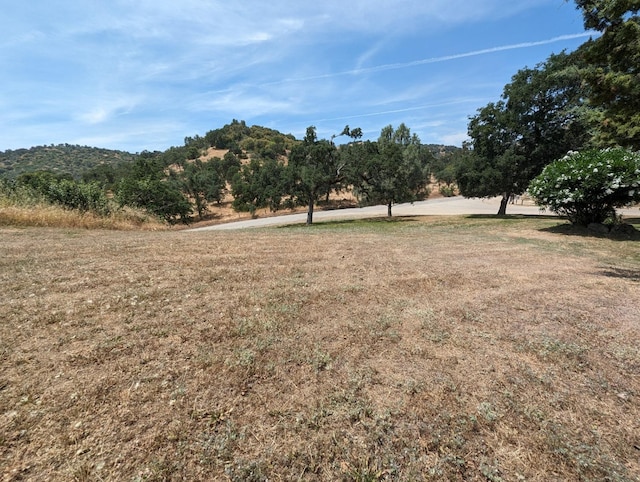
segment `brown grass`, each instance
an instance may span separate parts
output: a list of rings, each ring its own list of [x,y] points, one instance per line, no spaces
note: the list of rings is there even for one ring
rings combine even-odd
[[[23,206],[7,203],[0,206],[0,226],[41,227],[55,227],[93,229],[138,230],[162,230],[167,229],[167,225],[147,214],[142,210],[136,210],[128,207],[118,210],[107,216],[103,216],[90,212],[83,213],[79,211],[66,209],[60,206],[48,204],[36,204],[28,206]]]
[[[557,220],[431,218],[347,223],[237,232],[132,232],[34,228],[0,228],[0,471],[3,480],[155,481],[170,480],[533,480],[638,480],[640,472],[640,253],[639,242],[567,235],[549,230]]]

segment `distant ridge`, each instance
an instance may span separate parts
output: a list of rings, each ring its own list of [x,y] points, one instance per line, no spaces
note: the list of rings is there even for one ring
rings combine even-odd
[[[17,177],[24,173],[44,170],[53,172],[60,175],[68,174],[77,179],[81,178],[83,174],[100,165],[110,165],[115,166],[120,164],[133,162],[138,156],[129,152],[93,147],[65,144],[41,146],[21,149],[0,151],[0,177],[12,179]]]

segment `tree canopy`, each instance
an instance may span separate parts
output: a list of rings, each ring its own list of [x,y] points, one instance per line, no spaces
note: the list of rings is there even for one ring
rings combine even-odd
[[[523,193],[532,178],[539,174],[545,165],[572,149],[577,149],[588,143],[590,138],[588,108],[585,104],[586,93],[581,81],[578,56],[563,53],[550,56],[548,60],[532,69],[528,68],[521,69],[504,88],[501,100],[487,105],[471,118],[468,129],[472,149],[458,167],[457,178],[461,193],[467,197],[484,197],[503,196],[498,214],[505,214],[508,200],[511,195]]]
[[[273,212],[279,209],[286,190],[285,181],[285,165],[280,161],[269,158],[263,159],[255,157],[237,171],[231,182],[234,209],[241,211],[247,211],[254,215],[257,209],[267,207]]]
[[[384,127],[377,141],[361,142],[362,129],[347,126],[327,139],[319,139],[315,127],[310,126],[302,140],[296,140],[293,136],[260,126],[250,126],[234,119],[231,123],[200,136],[196,135],[184,137],[184,145],[171,147],[162,152],[143,152],[132,156],[128,162],[91,164],[81,174],[84,183],[79,187],[91,195],[97,188],[115,208],[129,206],[141,208],[169,222],[190,222],[194,214],[204,220],[211,207],[211,203],[221,203],[228,192],[232,195],[231,205],[234,209],[255,214],[257,210],[266,207],[274,211],[284,206],[306,205],[308,212],[308,222],[312,223],[314,207],[335,191],[356,189],[361,204],[385,203],[390,210],[394,203],[420,200],[428,195],[427,183],[434,153],[440,156],[455,150],[454,146],[422,145],[417,135],[402,123],[396,130],[391,126]],[[55,169],[50,175],[40,174],[33,176],[33,182],[42,184],[42,192],[54,191],[59,194],[53,201],[66,203],[74,194],[75,184],[58,183],[59,175]],[[75,146],[60,148],[47,148],[47,154],[54,153],[64,161],[64,154]],[[347,139],[340,147],[334,143],[339,138]],[[71,182],[73,176],[65,175]]]
[[[577,7],[583,14],[585,27],[601,32],[600,36],[589,41],[579,50],[584,59],[583,76],[590,89],[589,103],[601,110],[595,139],[598,145],[606,147],[618,145],[638,150],[640,146],[640,18],[637,14],[640,9],[640,0],[576,0]]]
[[[377,142],[368,142],[349,145],[342,151],[350,181],[360,201],[365,204],[386,204],[388,217],[392,215],[392,207],[394,203],[412,202],[426,198],[429,193],[430,169],[433,156],[428,148],[422,145],[417,135],[411,133],[409,128],[403,123],[396,130],[390,125],[383,128]]]
[[[343,177],[341,162],[336,147],[332,142],[325,139],[318,140],[315,126],[311,126],[306,129],[306,134],[302,142],[293,147],[289,156],[289,162],[287,167],[288,183],[288,193],[299,203],[307,205],[307,224],[312,224],[313,218],[314,206],[321,196],[325,194],[341,181]]]

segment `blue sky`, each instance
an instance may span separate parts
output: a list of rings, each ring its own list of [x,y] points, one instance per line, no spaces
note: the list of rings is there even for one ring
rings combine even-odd
[[[235,119],[268,127],[302,138],[307,127],[314,124],[321,138],[339,133],[346,124],[364,129],[365,138],[376,139],[384,125],[405,123],[425,143],[460,145],[466,137],[468,118],[488,103],[498,100],[506,83],[520,68],[533,67],[555,53],[573,50],[589,38],[573,2],[562,0],[327,0],[179,0],[32,0],[4,2],[0,27],[0,150],[63,143],[136,151],[165,149],[183,143],[185,136],[202,135]]]

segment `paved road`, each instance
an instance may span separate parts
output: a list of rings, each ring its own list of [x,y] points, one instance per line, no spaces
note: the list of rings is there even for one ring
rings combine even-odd
[[[394,216],[449,215],[496,214],[500,204],[500,198],[484,199],[468,199],[459,196],[448,198],[440,198],[418,202],[411,204],[398,204],[393,206],[392,211]],[[234,222],[191,229],[190,231],[219,230],[227,230],[306,223],[306,212]],[[327,211],[314,211],[314,221],[384,217],[387,213],[387,206],[368,206],[370,207],[342,209]],[[507,214],[544,215],[553,214],[548,211],[543,212],[536,206],[530,205],[510,204],[507,208]],[[624,215],[636,217],[640,217],[640,210],[633,208],[623,210]]]
[[[498,211],[500,199],[467,199],[459,196],[450,198],[440,198],[413,203],[399,204],[392,206],[393,216],[432,215],[457,215],[480,214],[494,214]],[[219,230],[227,230],[257,227],[277,226],[306,223],[306,212],[293,214],[247,220],[196,228],[188,231]],[[374,217],[384,217],[387,213],[387,206],[370,206],[366,207],[314,212],[314,222],[326,220],[367,218]],[[507,214],[540,214],[539,208],[533,205],[508,205]]]

